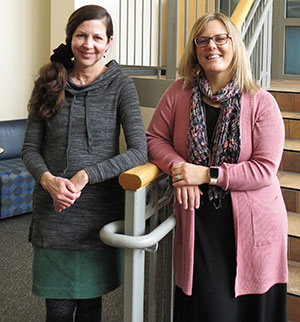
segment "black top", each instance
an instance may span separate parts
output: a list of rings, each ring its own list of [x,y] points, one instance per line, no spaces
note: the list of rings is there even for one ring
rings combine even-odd
[[[204,104],[206,118],[206,122],[208,141],[209,147],[211,147],[215,126],[217,122],[220,112],[221,108],[217,107],[214,107],[205,103]]]
[[[211,147],[213,139],[215,127],[220,113],[221,108],[217,107],[214,107],[203,102],[204,106],[204,111],[206,119],[206,127],[208,143],[209,148],[211,149]],[[208,184],[204,184],[202,185],[201,186],[201,190],[204,194],[204,195],[201,199],[201,205],[203,202],[203,198],[208,198],[207,194],[208,188]]]

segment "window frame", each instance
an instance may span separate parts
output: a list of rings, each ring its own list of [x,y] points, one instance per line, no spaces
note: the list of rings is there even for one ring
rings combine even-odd
[[[285,33],[286,27],[300,27],[300,18],[286,18],[286,0],[274,0],[273,7],[273,30],[272,53],[272,79],[281,79],[300,80],[300,75],[288,74],[284,73],[285,59]]]

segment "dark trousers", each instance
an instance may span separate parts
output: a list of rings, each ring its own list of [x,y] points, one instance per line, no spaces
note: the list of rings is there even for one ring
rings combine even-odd
[[[89,299],[78,299],[80,300],[72,299],[46,299],[46,322],[73,322],[74,311],[75,313],[75,322],[101,322],[102,301],[102,297],[97,298]]]

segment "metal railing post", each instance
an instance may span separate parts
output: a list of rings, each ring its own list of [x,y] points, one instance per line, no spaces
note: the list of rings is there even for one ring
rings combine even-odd
[[[124,270],[124,322],[139,322],[143,321],[144,307],[144,272],[145,252],[141,249],[129,249],[125,249]],[[126,190],[125,195],[125,216],[124,231],[126,235],[136,236],[143,235],[145,231],[145,210],[146,206],[145,201],[145,189],[142,189],[135,191]]]
[[[157,263],[157,252],[153,252],[149,253],[149,280],[148,285],[149,283],[148,290],[148,322],[155,322],[156,320],[156,285]],[[150,230],[152,230],[156,227],[158,226],[158,212],[156,212],[150,219]],[[158,189],[154,189],[153,194],[154,194],[153,199],[156,200],[158,199]]]

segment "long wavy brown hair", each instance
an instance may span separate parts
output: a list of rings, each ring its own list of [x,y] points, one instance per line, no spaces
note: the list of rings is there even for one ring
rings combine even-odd
[[[68,69],[72,68],[73,64],[71,47],[72,35],[79,25],[85,21],[90,20],[101,20],[106,26],[106,31],[107,39],[110,39],[113,34],[113,26],[111,17],[104,7],[93,5],[88,5],[80,8],[73,12],[69,18],[66,28],[66,45],[62,44],[56,49],[51,57],[51,62],[45,65],[40,69],[39,74],[34,86],[28,105],[28,111],[30,115],[39,115],[41,118],[46,119],[53,117],[61,111],[63,107],[65,98],[65,90],[68,77]]]

